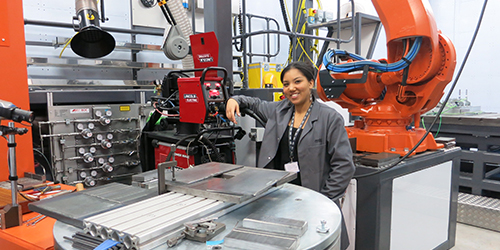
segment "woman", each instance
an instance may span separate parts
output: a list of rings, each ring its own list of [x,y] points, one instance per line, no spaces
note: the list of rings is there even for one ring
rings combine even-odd
[[[288,65],[281,73],[281,80],[283,84],[283,90],[286,100],[279,102],[266,102],[257,98],[242,96],[235,96],[228,100],[226,107],[226,117],[236,124],[235,113],[240,117],[240,109],[247,108],[252,110],[266,123],[264,136],[261,147],[257,166],[261,167],[298,172],[298,177],[293,183],[318,191],[334,201],[338,205],[354,173],[355,168],[352,159],[352,153],[345,128],[343,118],[333,109],[324,104],[317,101],[312,94],[312,89],[314,85],[314,70],[311,65],[301,62],[295,62]],[[345,235],[345,227],[343,224],[342,250],[348,246]]]

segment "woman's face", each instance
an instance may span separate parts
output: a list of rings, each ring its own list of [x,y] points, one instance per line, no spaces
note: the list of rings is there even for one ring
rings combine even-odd
[[[308,81],[306,77],[303,75],[301,71],[295,68],[288,70],[283,77],[283,90],[285,97],[289,100],[295,105],[301,105],[309,101],[312,87],[313,89],[313,81]]]

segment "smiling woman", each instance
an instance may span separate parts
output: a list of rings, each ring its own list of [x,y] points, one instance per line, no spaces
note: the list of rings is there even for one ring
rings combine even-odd
[[[352,159],[352,153],[345,128],[342,116],[333,109],[324,104],[317,101],[311,93],[314,83],[314,70],[312,65],[302,62],[295,62],[288,65],[281,73],[281,79],[283,83],[283,91],[286,99],[280,102],[266,102],[254,97],[240,96],[234,96],[228,100],[226,107],[226,116],[236,124],[235,114],[240,116],[240,108],[247,108],[251,110],[265,122],[265,131],[259,156],[257,167],[267,168],[297,172],[297,179],[291,183],[306,187],[324,194],[338,205],[339,199],[343,196],[348,184],[354,173],[355,168]],[[342,249],[346,249],[349,243],[346,235],[342,234]],[[342,232],[346,232],[344,224]]]

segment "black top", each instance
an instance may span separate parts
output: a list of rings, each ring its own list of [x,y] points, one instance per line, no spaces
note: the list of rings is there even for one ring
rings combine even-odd
[[[290,162],[289,137],[288,139],[289,130],[291,126],[287,126],[286,130],[280,141],[277,153],[275,157],[265,168],[281,170],[285,170],[284,165]],[[298,161],[298,157],[297,148],[298,143],[302,129],[298,134],[296,139],[294,143],[293,160],[294,162]],[[297,173],[297,178],[290,182],[292,184],[301,185],[300,172]],[[294,135],[298,128],[292,128],[292,132]],[[300,164],[299,167],[300,170]]]

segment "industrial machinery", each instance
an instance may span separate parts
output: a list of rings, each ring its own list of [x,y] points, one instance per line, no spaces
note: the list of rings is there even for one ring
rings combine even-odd
[[[43,152],[51,152],[51,163],[54,180],[69,184],[73,184],[81,182],[90,187],[113,181],[117,181],[141,171],[138,153],[138,138],[146,116],[151,109],[145,104],[103,104],[99,105],[71,105],[49,106],[47,120],[38,122],[39,133]]]
[[[388,58],[369,61],[360,56],[339,50],[328,51],[325,55],[323,63],[327,69],[319,72],[320,83],[318,87],[319,96],[324,100],[334,100],[349,111],[352,115],[362,117],[354,122],[354,126],[346,128],[350,138],[357,138],[357,151],[378,153],[383,152],[396,153],[404,156],[413,148],[426,132],[419,124],[420,115],[435,107],[442,96],[444,88],[452,79],[456,61],[456,55],[454,47],[450,40],[438,30],[429,4],[418,0],[398,1],[372,0],[386,31]],[[416,149],[412,154],[429,150],[435,150],[444,146],[437,143],[430,134]]]
[[[225,102],[229,97],[227,87],[228,78],[227,71],[223,68],[217,67],[218,61],[218,43],[214,33],[210,32],[190,36],[191,48],[196,69],[173,71],[166,75],[161,86],[162,96],[153,97],[153,105],[155,110],[143,130],[141,142],[141,159],[144,171],[157,168],[158,163],[172,160],[171,148],[175,146],[175,156],[177,156],[178,167],[185,168],[205,162],[215,160],[220,162],[235,163],[234,144],[234,139],[243,137],[244,132],[241,128],[232,126],[224,117]],[[218,77],[217,72],[222,72],[224,76]],[[196,77],[189,77],[189,73],[194,73]],[[238,129],[238,133],[234,134],[234,129]]]

